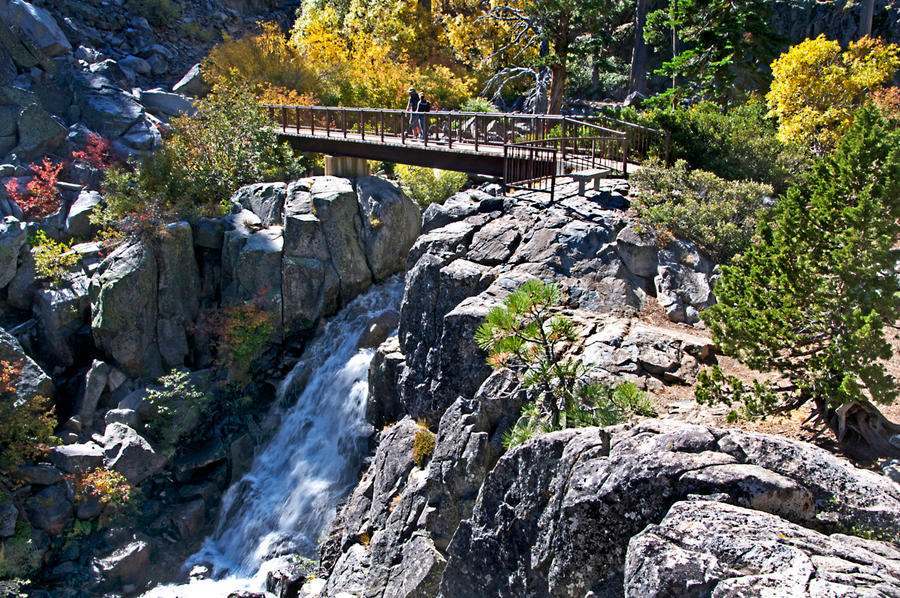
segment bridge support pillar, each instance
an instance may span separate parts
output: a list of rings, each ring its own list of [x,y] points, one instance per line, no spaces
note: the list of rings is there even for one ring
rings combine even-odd
[[[353,157],[341,156],[325,156],[325,175],[347,178],[356,178],[370,175],[370,170],[369,164],[366,159]]]

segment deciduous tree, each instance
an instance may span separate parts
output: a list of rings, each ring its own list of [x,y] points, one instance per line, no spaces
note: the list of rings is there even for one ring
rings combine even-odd
[[[867,37],[850,44],[847,50],[842,52],[839,44],[821,35],[794,46],[772,63],[773,81],[766,98],[772,112],[779,120],[778,138],[784,143],[795,143],[808,146],[816,153],[821,154],[831,149],[852,121],[854,111],[870,94],[892,78],[900,67],[900,47],[886,44],[880,40]]]

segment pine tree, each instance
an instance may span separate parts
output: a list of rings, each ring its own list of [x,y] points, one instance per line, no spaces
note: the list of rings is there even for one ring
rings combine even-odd
[[[818,417],[858,454],[870,456],[898,451],[887,442],[888,435],[900,432],[900,427],[889,423],[869,402],[890,403],[898,396],[897,382],[886,371],[883,363],[893,355],[883,329],[900,319],[900,282],[894,272],[898,258],[892,250],[900,234],[900,126],[881,118],[874,108],[866,107],[857,112],[855,121],[832,155],[818,161],[808,189],[792,188],[779,201],[771,221],[760,223],[758,242],[722,270],[723,274],[715,289],[718,303],[702,315],[722,351],[756,370],[780,374],[779,382],[765,384],[757,381],[748,389],[734,377],[725,377],[718,368],[700,374],[696,395],[700,402],[739,402],[744,416],[756,416],[789,411],[813,400]]]

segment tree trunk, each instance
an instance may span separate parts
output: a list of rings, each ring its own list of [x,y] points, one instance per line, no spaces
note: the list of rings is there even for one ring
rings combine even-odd
[[[566,70],[565,65],[555,64],[551,66],[551,83],[549,100],[549,104],[547,114],[560,114],[562,105],[566,78]]]
[[[829,407],[822,401],[816,401],[818,415],[831,431],[843,450],[854,459],[866,462],[871,462],[884,458],[900,458],[900,443],[891,441],[892,437],[900,435],[900,425],[891,422],[872,404],[866,401],[862,401],[844,404],[835,409]]]
[[[859,25],[860,33],[860,38],[872,35],[872,29],[875,0],[862,0]]]
[[[418,0],[418,5],[423,11],[426,15],[430,15],[432,12],[432,0]]]
[[[629,93],[637,92],[647,96],[647,74],[648,56],[646,44],[644,38],[644,26],[646,21],[647,5],[647,0],[637,0],[635,19],[635,36],[629,83]]]

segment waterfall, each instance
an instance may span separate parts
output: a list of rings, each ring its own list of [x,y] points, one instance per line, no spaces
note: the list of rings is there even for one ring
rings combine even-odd
[[[374,348],[358,348],[360,338],[374,318],[398,310],[403,288],[402,279],[395,277],[370,290],[347,305],[308,346],[302,358],[280,385],[276,405],[290,404],[280,416],[281,424],[276,434],[256,457],[249,473],[230,487],[224,496],[214,532],[206,539],[200,551],[189,558],[185,568],[200,563],[212,565],[212,579],[197,580],[189,584],[161,586],[145,594],[145,598],[219,598],[235,590],[262,590],[267,572],[283,564],[282,555],[295,554],[315,558],[317,543],[335,517],[337,505],[355,486],[359,469],[367,451],[367,440],[371,430],[364,418],[368,391],[367,375]],[[298,387],[303,387],[295,401],[290,400]]]

